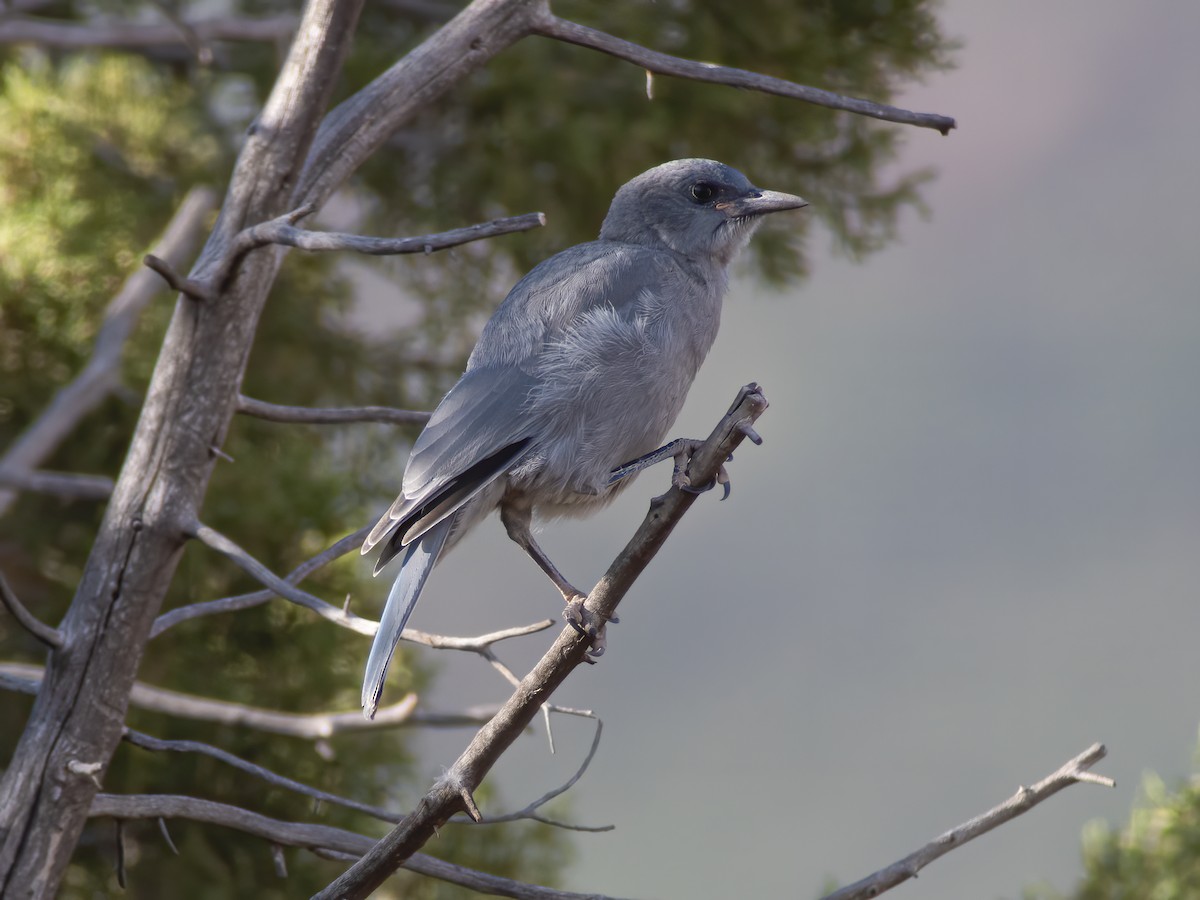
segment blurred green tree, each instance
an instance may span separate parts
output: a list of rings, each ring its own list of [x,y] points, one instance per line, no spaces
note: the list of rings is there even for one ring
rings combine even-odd
[[[1046,886],[1031,887],[1024,892],[1024,900],[1179,900],[1200,896],[1200,777],[1196,776],[1172,789],[1156,776],[1151,774],[1144,777],[1142,788],[1143,798],[1124,827],[1114,828],[1102,821],[1090,823],[1084,830],[1082,850],[1084,873],[1078,884],[1064,894]]]
[[[837,247],[858,256],[884,245],[904,208],[920,208],[919,186],[929,173],[889,169],[904,131],[899,127],[732,89],[658,78],[649,101],[642,72],[623,63],[555,41],[526,39],[393,139],[341,194],[354,226],[383,233],[422,233],[528,209],[545,209],[550,228],[425,258],[366,261],[422,302],[419,320],[403,333],[369,335],[344,261],[291,253],[260,326],[244,390],[252,396],[290,404],[428,406],[449,383],[469,350],[478,323],[516,275],[550,252],[594,235],[615,186],[666,157],[720,157],[764,184],[806,194]],[[86,360],[103,308],[190,186],[225,183],[239,141],[276,74],[276,47],[252,43],[216,44],[210,65],[177,44],[120,53],[16,46],[0,53],[0,454]],[[716,0],[648,4],[631,0],[598,5],[564,1],[557,12],[681,56],[711,59],[886,102],[901,84],[946,64],[950,44],[939,32],[931,0],[809,2],[747,0],[734,12]],[[337,429],[279,425],[239,417],[223,449],[238,461],[217,468],[203,518],[281,573],[366,521],[399,469],[395,428],[363,425]],[[150,644],[139,677],[154,685],[291,711],[356,708],[363,645],[284,602],[231,616],[206,617],[171,629]],[[219,828],[176,826],[182,857],[171,856],[154,828],[127,828],[131,896],[258,896],[290,896],[325,885],[337,867],[303,854],[289,854],[289,881],[276,880],[267,848]],[[393,731],[332,739],[319,755],[311,743],[131,711],[130,726],[171,738],[203,740],[327,790],[357,797],[396,796],[413,777],[403,735]],[[69,602],[100,519],[100,506],[25,493],[0,522],[0,566],[23,599],[47,621],[57,621]],[[147,309],[123,356],[123,386],[45,463],[50,469],[117,474],[170,311],[165,303]],[[260,785],[205,756],[156,754],[123,746],[105,780],[111,791],[191,791],[284,818],[307,817],[310,802]],[[448,858],[527,880],[553,882],[570,856],[564,836],[535,824],[449,831],[437,849]],[[437,4],[368,4],[339,94],[349,95],[437,26]],[[178,606],[258,587],[203,547],[190,546],[166,602]],[[65,883],[72,896],[112,890],[111,822],[92,825]],[[805,270],[802,228],[765,233],[746,263],[771,280],[800,277]],[[313,577],[312,590],[334,598],[359,590],[362,569],[345,559]],[[30,705],[25,698],[0,693],[0,753],[8,758]],[[0,658],[39,660],[40,649],[6,617],[0,619]],[[431,676],[412,654],[402,654],[392,666],[394,681],[419,691]],[[97,21],[92,4],[45,3],[52,24]],[[380,825],[357,814],[323,807],[320,821],[377,834]],[[155,18],[161,6],[130,1],[105,7],[104,17]],[[458,888],[409,881],[404,896],[458,896]],[[290,3],[233,3],[233,15],[293,11]]]

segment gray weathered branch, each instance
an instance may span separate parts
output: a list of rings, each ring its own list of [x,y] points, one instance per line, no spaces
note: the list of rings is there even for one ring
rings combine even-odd
[[[935,114],[918,113],[888,105],[851,97],[740,69],[684,59],[650,49],[603,32],[553,15],[548,10],[536,19],[534,26],[535,33],[557,40],[593,49],[635,64],[648,72],[704,82],[721,84],[790,98],[832,109],[846,111],[891,122],[935,129],[944,135],[957,126],[953,118]]]
[[[235,254],[239,255],[253,249],[271,244],[286,245],[310,252],[347,251],[370,255],[398,255],[435,252],[472,242],[512,233],[527,231],[545,225],[545,215],[539,212],[498,219],[434,234],[401,238],[383,238],[344,233],[304,230],[296,226],[295,222],[312,212],[314,208],[310,205],[270,221],[249,227],[239,234],[235,242]]]
[[[155,638],[167,629],[184,621],[206,615],[221,614],[251,608],[269,601],[280,594],[269,588],[261,591],[215,600],[191,604],[171,610],[158,616],[150,632],[150,639]],[[359,547],[370,530],[370,526],[366,526],[340,539],[324,551],[297,566],[283,581],[294,586],[317,570]]]
[[[125,795],[98,793],[92,801],[89,816],[122,819],[156,819],[179,818],[232,828],[281,845],[304,848],[314,852],[332,851],[342,857],[358,858],[374,844],[373,840],[363,835],[330,826],[282,821],[231,805],[180,795]],[[423,854],[415,854],[404,866],[413,872],[457,884],[482,893],[525,900],[609,900],[601,895],[569,892],[514,881],[454,865]]]
[[[126,728],[124,740],[135,747],[157,752],[195,753],[213,758],[275,786],[310,797],[315,800],[351,809],[391,823],[399,821],[403,814],[327,792],[279,774],[212,745],[196,741],[162,739],[131,729]]]
[[[41,470],[21,470],[0,468],[0,506],[4,505],[4,495],[25,492],[49,495],[65,500],[95,501],[106,500],[112,493],[114,482],[109,477],[80,473],[72,473]]]
[[[828,894],[823,900],[864,900],[875,897],[917,875],[925,866],[954,849],[1020,815],[1059,791],[1075,783],[1088,782],[1111,787],[1115,785],[1112,779],[1092,773],[1088,770],[1106,755],[1106,748],[1098,742],[1066,763],[1059,769],[1031,787],[1021,786],[1013,796],[993,809],[950,830],[904,858],[855,883]]]
[[[105,400],[120,383],[119,365],[124,347],[142,311],[161,290],[161,282],[144,269],[138,268],[127,279],[107,307],[88,362],[72,381],[57,392],[50,404],[6,451],[0,461],[0,517],[6,512],[15,497],[13,486],[37,490],[52,487],[52,482],[65,489],[69,485],[56,473],[37,473],[32,471],[52,454],[83,418]],[[189,191],[153,249],[153,253],[180,265],[193,253],[201,233],[201,228],[217,202],[214,192],[208,188],[197,187]],[[80,490],[91,489],[88,499],[105,499],[112,490],[112,482],[105,479],[105,493],[99,494],[101,483],[95,476],[68,476]],[[8,23],[0,21],[0,34]],[[43,490],[48,493],[62,493],[57,490]]]
[[[589,750],[580,766],[571,778],[562,785],[548,792],[519,811],[492,817],[485,817],[475,824],[485,825],[529,819],[564,829],[588,832],[602,832],[614,830],[614,825],[596,826],[582,826],[551,819],[538,812],[539,809],[574,786],[585,773],[590,765],[599,747],[603,726],[602,720],[591,714],[596,726],[594,736]],[[454,819],[453,822],[472,822],[473,820]]]
[[[297,18],[290,15],[256,17],[248,16],[224,16],[191,21],[177,22],[151,23],[129,22],[73,22],[24,16],[13,16],[0,21],[0,44],[28,43],[63,50],[91,49],[142,50],[161,47],[181,47],[192,51],[195,42],[235,42],[274,43],[287,40],[297,27]]]
[[[278,423],[309,424],[340,424],[370,422],[400,425],[422,425],[428,421],[430,413],[423,411],[405,410],[388,407],[375,406],[342,408],[319,408],[279,405],[243,396],[238,399],[237,413]]]
[[[475,812],[472,796],[490,769],[524,729],[575,667],[584,662],[591,641],[568,626],[496,715],[477,734],[457,761],[429,790],[416,809],[364,856],[317,896],[323,900],[359,900],[366,897],[457,812]],[[595,621],[606,622],[614,616],[618,604],[698,496],[674,486],[667,493],[652,500],[649,512],[637,532],[589,595],[584,605]],[[722,464],[742,442],[750,426],[768,406],[757,385],[749,385],[740,391],[734,404],[690,462],[687,472],[693,484],[704,484],[715,479]]]
[[[341,555],[353,537],[361,544],[360,531],[342,540],[292,573],[287,580],[281,578],[226,536],[198,522],[193,522],[186,531],[207,546],[225,556],[268,588],[268,592],[316,612],[330,622],[358,633],[373,636],[378,629],[378,621],[359,616],[327,603],[295,586],[291,579],[298,580],[321,564]],[[404,640],[438,649],[451,649],[488,655],[493,644],[503,640],[535,633],[553,626],[553,620],[542,620],[526,626],[516,626],[473,637],[444,636],[406,628],[401,634]],[[247,608],[258,603],[262,592],[184,607],[193,611],[193,616]],[[177,618],[168,622],[163,628],[176,623]],[[165,619],[177,611],[159,617]],[[196,613],[197,606],[206,608]],[[153,633],[161,633],[161,627]]]
[[[213,529],[198,522],[193,522],[186,528],[186,533],[225,556],[258,581],[283,598],[314,611],[324,618],[342,627],[367,635],[373,636],[378,629],[378,622],[361,617],[325,602],[279,577],[229,538]]]
[[[137,708],[174,717],[246,727],[277,734],[311,740],[325,739],[337,734],[370,730],[361,726],[368,724],[359,711],[300,714],[275,711],[227,701],[216,700],[135,682],[130,693],[129,704]],[[419,724],[443,724],[445,719],[441,715],[423,716],[416,710],[417,696],[410,693],[400,701],[381,709],[380,717],[386,716],[382,728]],[[43,667],[25,663],[2,661],[0,667],[3,687],[25,693],[35,693],[44,676]],[[459,724],[468,713],[452,714],[460,718]]]

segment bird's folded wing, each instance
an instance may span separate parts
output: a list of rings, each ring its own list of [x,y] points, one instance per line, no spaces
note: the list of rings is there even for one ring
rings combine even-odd
[[[405,473],[402,492],[372,530],[363,545],[364,554],[401,527],[400,544],[407,544],[454,512],[517,462],[528,448],[530,419],[525,405],[535,377],[515,367],[484,367],[469,370],[438,406],[413,448]]]

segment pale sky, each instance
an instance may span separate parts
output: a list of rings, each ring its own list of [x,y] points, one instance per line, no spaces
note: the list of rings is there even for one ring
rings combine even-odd
[[[957,2],[944,5],[945,31],[963,40],[958,67],[909,92],[905,105],[958,117],[953,135],[911,130],[901,168],[935,167],[940,175],[926,192],[932,219],[909,218],[897,243],[860,266],[828,256],[820,233],[812,280],[783,295],[735,284],[718,341],[675,432],[705,436],[744,381],[759,380],[772,404],[759,423],[763,447],[745,446],[732,465],[732,499],[702,498],[625,601],[602,663],[575,674],[555,700],[596,710],[605,721],[604,743],[589,773],[571,793],[574,821],[618,826],[611,834],[580,835],[567,887],[629,897],[816,897],[827,877],[847,884],[889,863],[1052,771],[1096,740],[1110,748],[1097,770],[1118,779],[1116,790],[1081,784],[935,864],[889,898],[1011,898],[1041,879],[1066,890],[1078,875],[1080,832],[1090,819],[1123,823],[1149,770],[1173,782],[1190,772],[1200,718],[1200,409],[1200,249],[1196,248],[1200,205],[1200,5],[1165,2]],[[493,522],[485,524],[436,572],[412,625],[455,634],[521,623],[555,612],[556,594]],[[670,475],[651,471],[597,519],[548,527],[540,539],[561,568],[581,587],[600,575]],[[492,776],[511,809],[566,779],[591,741],[587,724],[560,721],[553,759],[541,734],[519,741]],[[508,692],[480,660],[437,658],[442,671],[430,702],[441,709],[503,699]],[[465,732],[422,737],[422,759],[433,779],[467,743]],[[514,665],[531,663],[549,638],[502,651]],[[804,183],[766,186],[804,194]]]

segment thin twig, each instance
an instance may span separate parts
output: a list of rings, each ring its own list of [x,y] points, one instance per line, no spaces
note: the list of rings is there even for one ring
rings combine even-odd
[[[58,630],[40,621],[23,605],[2,574],[0,572],[0,600],[21,626],[40,642],[51,649],[56,649],[62,646],[63,638]]]
[[[42,470],[24,470],[0,467],[0,487],[5,489],[0,494],[27,492],[50,495],[65,500],[96,501],[105,500],[111,495],[114,483],[110,477],[89,474],[58,472]],[[3,505],[3,496],[0,496],[0,505]]]
[[[276,42],[291,35],[296,26],[296,17],[288,15],[258,17],[244,16],[226,16],[187,22],[155,23],[151,24],[130,22],[75,22],[15,15],[0,22],[0,44],[30,43],[45,47],[64,49],[106,48],[124,50],[137,50],[176,46],[189,47],[190,42]]]
[[[395,255],[433,252],[484,239],[545,226],[545,214],[538,212],[503,218],[439,233],[407,238],[381,238],[334,232],[311,231],[297,227],[294,222],[313,211],[311,206],[306,206],[269,221],[246,228],[236,237],[232,255],[236,258],[249,251],[270,244],[280,244],[311,252],[332,251],[350,251],[370,255]]]
[[[296,569],[285,579],[281,579],[234,542],[208,526],[193,522],[186,532],[228,558],[252,576],[267,586],[268,590],[184,607],[159,617],[151,633],[152,638],[184,618],[248,608],[276,595],[317,612],[331,622],[362,634],[372,635],[379,629],[377,621],[349,613],[299,589],[294,583],[320,566],[336,558],[361,543],[363,530],[348,536]],[[484,654],[497,642],[538,632],[554,625],[554,620],[542,620],[529,625],[508,628],[473,637],[447,636],[407,629],[401,634],[404,640],[438,649],[447,649]]]
[[[260,605],[280,595],[275,590],[267,589],[256,592],[192,604],[169,611],[158,616],[150,632],[151,640],[169,628],[181,622],[202,616],[238,611]],[[295,585],[317,570],[343,556],[360,546],[370,530],[370,526],[366,526],[340,539],[324,551],[299,565],[284,578],[287,583]]]
[[[847,111],[882,120],[934,129],[945,135],[956,126],[955,119],[937,114],[919,113],[862,99],[850,97],[745,70],[685,59],[656,51],[606,33],[553,15],[547,9],[540,15],[536,16],[533,25],[534,32],[546,37],[596,50],[627,61],[651,73],[704,82],[722,84],[795,99],[828,108]]]
[[[1110,787],[1116,786],[1113,780],[1087,771],[1107,754],[1103,744],[1096,743],[1051,774],[1031,787],[1020,787],[1012,797],[994,808],[948,831],[902,859],[851,885],[842,888],[826,896],[823,900],[863,900],[874,897],[916,876],[929,863],[971,840],[1020,815],[1059,791],[1078,782],[1098,783]]]
[[[166,752],[195,753],[216,759],[268,783],[331,804],[354,810],[379,819],[393,823],[399,820],[403,814],[334,794],[297,781],[245,760],[220,748],[197,741],[161,739],[126,727],[123,738],[134,746],[151,751]]]
[[[545,794],[519,811],[498,816],[484,818],[476,824],[486,825],[528,819],[533,819],[542,823],[570,830],[589,832],[604,832],[613,830],[615,826],[611,825],[597,826],[581,826],[550,819],[539,814],[538,810],[550,801],[563,794],[576,784],[589,767],[599,747],[603,725],[600,717],[592,716],[596,724],[595,732],[589,751],[579,768],[567,782]],[[456,819],[450,821],[459,822],[464,820]]]
[[[282,423],[317,424],[336,424],[372,422],[401,425],[424,425],[429,419],[430,413],[422,411],[402,410],[389,407],[375,406],[343,408],[318,408],[278,405],[243,396],[239,397],[236,411],[241,414],[265,420]]]
[[[89,817],[111,817],[123,819],[154,819],[181,818],[235,829],[277,844],[304,848],[321,855],[335,855],[339,858],[358,858],[374,844],[373,839],[347,830],[324,825],[281,821],[235,806],[187,796],[147,794],[122,795],[99,793],[92,800]],[[414,854],[404,865],[410,871],[462,886],[478,892],[523,900],[611,900],[599,894],[582,894],[527,884],[451,864],[423,854]]]
[[[412,629],[405,629],[402,636],[405,640],[438,649],[446,649],[480,653],[486,650],[496,643],[501,641],[532,634],[551,628],[557,623],[552,619],[546,619],[523,626],[517,626],[499,630],[474,637],[466,637],[448,636],[423,632]]]
[[[233,541],[219,532],[197,521],[192,523],[185,529],[188,534],[207,546],[225,556],[258,581],[285,599],[312,610],[333,623],[362,634],[373,636],[378,629],[378,622],[364,618],[327,603],[280,578]]]
[[[130,693],[130,705],[143,710],[177,717],[222,724],[243,726],[271,733],[311,740],[323,739],[339,734],[369,730],[370,723],[361,716],[361,711],[300,714],[264,709],[233,702],[212,699],[135,682]],[[425,725],[462,724],[462,719],[486,720],[485,710],[450,714],[420,715],[416,709],[417,697],[410,693],[400,701],[381,709],[375,723],[383,719],[382,727]],[[3,660],[0,664],[0,688],[25,693],[35,693],[45,673],[41,666]]]

